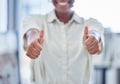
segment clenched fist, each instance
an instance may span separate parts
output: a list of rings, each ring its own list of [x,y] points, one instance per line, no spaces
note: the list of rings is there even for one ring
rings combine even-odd
[[[100,51],[99,48],[99,41],[96,39],[94,35],[89,35],[89,31],[87,25],[84,30],[83,43],[86,48],[91,55],[98,53]]]
[[[26,55],[32,59],[34,59],[38,57],[39,56],[42,49],[43,39],[44,35],[44,31],[42,29],[40,32],[40,37],[31,42],[28,46],[26,51]]]

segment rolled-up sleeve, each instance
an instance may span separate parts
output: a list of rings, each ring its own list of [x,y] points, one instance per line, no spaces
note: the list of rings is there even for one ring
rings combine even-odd
[[[23,21],[23,24],[22,35],[24,42],[24,46],[23,44],[24,49],[26,49],[27,43],[26,33],[30,30],[32,29],[33,31],[33,29],[37,31],[40,31],[41,30],[43,26],[41,25],[43,24],[42,21],[43,23],[42,18],[44,16],[40,15],[28,15],[30,16],[26,16]]]
[[[100,43],[99,44],[100,48],[100,52],[104,51],[103,50],[104,44],[104,28],[102,24],[98,21],[96,19],[90,18],[90,20],[89,18],[86,22],[87,27],[88,25],[89,31],[93,31],[94,33],[94,30],[96,34],[97,33],[100,37]]]
[[[28,31],[31,31],[31,30],[35,32],[37,31],[38,34],[40,30],[43,29],[43,21],[42,20],[43,20],[42,18],[44,17],[42,15],[31,15],[24,18],[24,20],[23,20],[22,37],[23,37],[23,40],[24,42],[23,42],[23,46],[25,50],[26,50],[28,44],[27,44],[28,42],[27,42],[27,37],[26,34]],[[31,70],[32,72],[31,72],[32,81],[35,81],[35,77],[34,76],[35,74],[34,74],[34,71],[37,71],[34,69],[35,66],[34,66],[35,63],[34,62],[33,60],[31,60],[31,67],[32,69]],[[38,68],[38,67],[37,68]],[[38,70],[39,70],[39,69]]]
[[[25,17],[23,21],[23,35],[30,29],[34,28],[38,30],[42,28],[42,16],[40,15],[32,15]]]

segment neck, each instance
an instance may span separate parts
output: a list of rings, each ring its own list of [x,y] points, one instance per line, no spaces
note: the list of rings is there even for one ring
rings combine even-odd
[[[63,13],[55,11],[57,17],[61,22],[66,23],[72,18],[73,12],[74,11],[71,11]]]

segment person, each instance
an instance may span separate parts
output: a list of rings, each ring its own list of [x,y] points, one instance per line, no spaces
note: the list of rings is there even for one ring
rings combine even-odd
[[[75,0],[52,0],[52,2],[55,7],[52,11],[44,15],[32,15],[28,16],[24,19],[23,26],[24,41],[25,43],[24,47],[26,51],[26,55],[30,58],[33,59],[33,65],[35,80],[35,84],[88,84],[90,79],[91,69],[91,64],[92,58],[93,56],[101,53],[103,48],[104,37],[103,32],[104,34],[104,29],[101,23],[97,21],[97,20],[93,18],[87,19],[87,20],[82,17],[79,16],[71,9]]]

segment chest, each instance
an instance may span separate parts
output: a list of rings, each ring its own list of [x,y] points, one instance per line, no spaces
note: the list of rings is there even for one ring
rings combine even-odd
[[[59,41],[66,41],[64,40],[72,42],[74,42],[72,41],[76,42],[82,39],[83,34],[84,24],[78,24],[74,23],[68,24],[64,24],[60,23],[62,24],[54,23],[50,23],[46,25],[47,40],[50,41],[56,41],[54,40]]]
[[[46,38],[45,38],[47,42],[48,47],[51,49],[56,49],[56,51],[59,47],[60,50],[63,50],[67,48],[74,49],[78,49],[80,45],[81,46],[82,45],[83,33],[84,28],[84,24],[73,23],[69,24],[64,24],[60,23],[62,24],[56,23],[47,23],[45,27]]]

